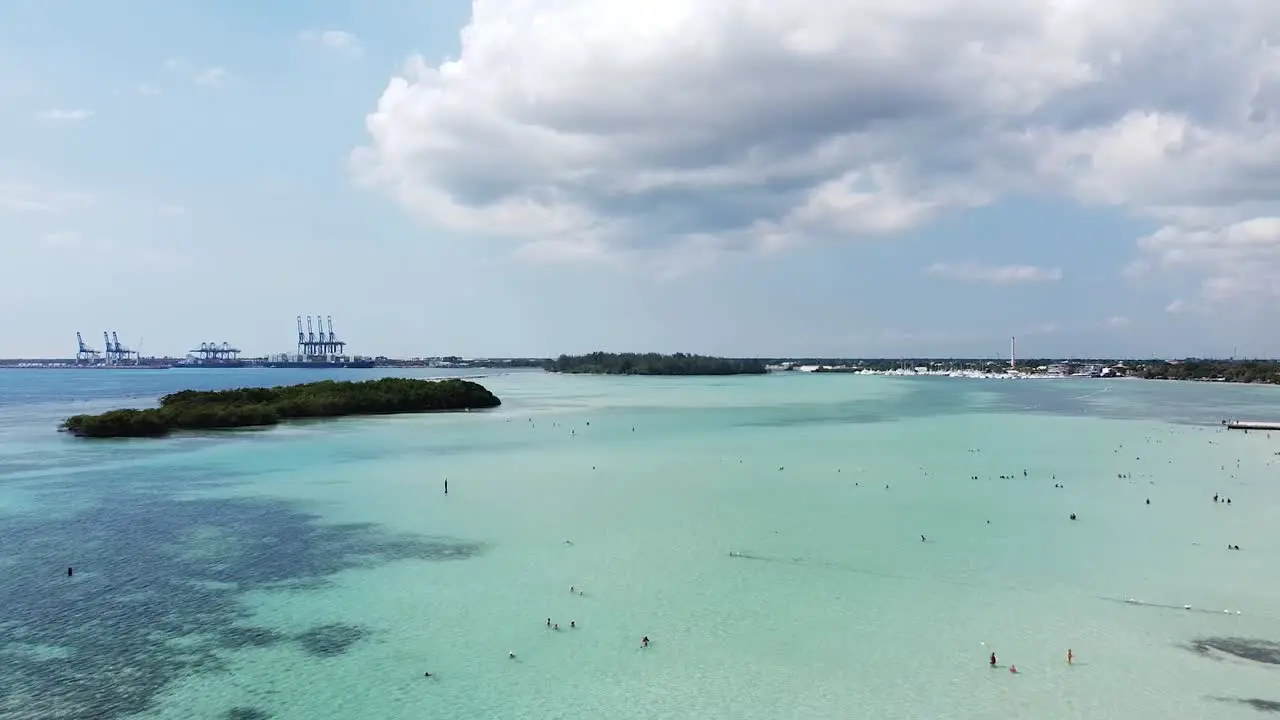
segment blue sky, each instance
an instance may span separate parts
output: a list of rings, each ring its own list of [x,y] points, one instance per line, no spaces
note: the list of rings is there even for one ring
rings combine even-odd
[[[762,10],[720,0],[698,4],[491,0],[477,10],[457,0],[295,3],[135,2],[126,15],[101,3],[59,4],[14,0],[0,9],[0,356],[68,356],[77,330],[98,346],[104,329],[147,354],[179,355],[202,342],[228,341],[252,354],[291,351],[296,315],[327,314],[356,354],[546,355],[597,349],[687,351],[734,355],[985,356],[1006,353],[1010,334],[1026,356],[1277,355],[1275,298],[1280,292],[1280,173],[1264,159],[1280,148],[1280,62],[1264,35],[1279,26],[1280,10],[1244,2],[1132,3],[1122,11],[1104,2],[933,3],[918,8],[817,0]],[[1185,46],[1187,27],[1203,39]]]

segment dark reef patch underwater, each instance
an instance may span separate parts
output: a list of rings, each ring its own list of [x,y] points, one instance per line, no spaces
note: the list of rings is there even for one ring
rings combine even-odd
[[[1210,637],[1196,639],[1187,644],[1186,648],[1202,656],[1215,657],[1215,653],[1269,665],[1280,666],[1280,642],[1263,639],[1232,637]]]
[[[1280,701],[1269,700],[1257,698],[1246,698],[1220,697],[1215,699],[1222,702],[1231,702],[1246,705],[1259,712],[1280,713]]]
[[[81,512],[64,516],[8,516],[0,527],[0,720],[111,720],[145,711],[168,684],[192,673],[226,672],[225,651],[290,643],[313,657],[335,657],[369,636],[369,630],[350,624],[324,624],[294,635],[246,624],[247,614],[239,599],[244,592],[266,588],[308,589],[323,585],[327,577],[342,570],[408,559],[435,561],[468,559],[484,551],[483,545],[446,539],[391,535],[370,524],[328,525],[284,502],[237,499],[176,499],[157,494],[122,490]],[[240,706],[226,709],[225,717],[246,720],[271,717],[269,708]]]

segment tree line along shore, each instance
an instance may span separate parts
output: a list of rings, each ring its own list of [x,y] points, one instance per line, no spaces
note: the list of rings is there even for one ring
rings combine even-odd
[[[563,355],[545,362],[542,367],[549,372],[573,374],[633,375],[721,375],[764,374],[771,368],[786,369],[798,366],[812,365],[844,369],[885,372],[905,367],[968,369],[996,372],[1012,372],[1006,360],[981,359],[897,358],[732,358],[692,354],[630,353],[594,352],[580,355]],[[1090,365],[1108,367],[1111,377],[1218,382],[1280,384],[1280,360],[1228,360],[1198,359],[1176,360],[1090,359],[1068,360],[1030,358],[1017,361],[1016,373],[1041,374],[1058,365]]]
[[[768,370],[766,362],[756,359],[739,359],[680,353],[671,354],[649,353],[616,353],[594,352],[582,355],[562,355],[546,362],[542,367],[549,372],[577,374],[636,375],[694,375],[715,376],[749,374],[765,374]]]
[[[175,431],[269,427],[288,420],[395,414],[458,411],[493,408],[501,404],[500,399],[480,384],[462,379],[428,380],[397,378],[384,378],[360,382],[326,381],[287,386],[206,391],[185,390],[161,397],[159,407],[144,409],[118,409],[94,415],[78,415],[67,418],[59,428],[79,437],[95,438],[164,437]]]

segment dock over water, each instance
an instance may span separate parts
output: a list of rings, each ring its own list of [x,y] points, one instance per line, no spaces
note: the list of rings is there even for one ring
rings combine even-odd
[[[1226,420],[1222,422],[1228,429],[1247,430],[1280,430],[1280,421],[1271,422],[1259,421],[1231,420]]]

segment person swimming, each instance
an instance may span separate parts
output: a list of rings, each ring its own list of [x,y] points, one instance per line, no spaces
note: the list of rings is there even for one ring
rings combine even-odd
[[[650,640],[647,635],[643,637],[642,638],[642,647],[648,647],[650,643]]]

